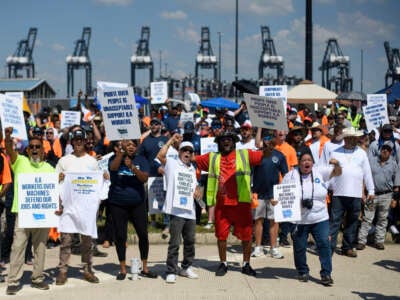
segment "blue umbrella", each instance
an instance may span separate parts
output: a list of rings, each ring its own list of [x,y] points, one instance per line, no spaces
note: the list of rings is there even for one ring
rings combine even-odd
[[[136,103],[140,103],[141,105],[148,104],[149,100],[148,102],[148,99],[144,98],[141,96],[137,94],[135,94],[135,99]]]
[[[231,110],[235,110],[239,108],[241,106],[233,101],[221,97],[219,98],[214,98],[201,101],[201,105],[204,107],[213,108],[226,108]]]
[[[387,102],[391,104],[393,104],[394,103],[396,99],[400,99],[400,84],[398,81],[387,88],[382,89],[374,93],[377,94],[386,94],[387,96]]]

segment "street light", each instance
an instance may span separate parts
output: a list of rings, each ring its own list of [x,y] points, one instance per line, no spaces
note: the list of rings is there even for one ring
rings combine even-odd
[[[219,54],[218,61],[218,80],[220,84],[221,81],[221,68],[222,64],[221,57],[221,32],[217,32],[218,36],[219,46],[219,51],[218,56]]]

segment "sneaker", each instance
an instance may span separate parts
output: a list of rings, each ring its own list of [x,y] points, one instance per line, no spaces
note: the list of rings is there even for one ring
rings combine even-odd
[[[9,285],[8,287],[7,285],[6,294],[9,295],[13,295],[18,294],[16,293],[22,289],[21,285]]]
[[[389,229],[392,234],[396,235],[400,233],[396,226],[395,225],[391,225]]]
[[[263,252],[263,248],[261,246],[257,246],[253,249],[255,250],[251,253],[251,257],[259,257],[263,255],[264,254]]]
[[[210,230],[211,229],[213,228],[213,223],[211,222],[209,222],[202,228]]]
[[[299,274],[298,277],[297,277],[300,282],[308,282],[309,279],[309,275],[307,274]]]
[[[271,251],[271,257],[277,259],[283,259],[284,257],[280,252],[278,248],[272,248]]]
[[[285,247],[289,247],[291,246],[290,242],[286,239],[280,239],[279,244],[280,246]]]
[[[366,246],[365,244],[359,243],[356,245],[356,250],[364,250]]]
[[[385,248],[383,243],[376,243],[375,246],[376,249],[380,250],[384,250]]]
[[[333,284],[333,280],[330,275],[324,275],[326,276],[321,276],[321,283],[325,286],[329,286]]]
[[[62,271],[60,271],[57,276],[56,279],[56,285],[64,285],[67,281],[67,273]]]
[[[176,282],[176,275],[174,274],[168,274],[166,278],[166,283],[170,283],[171,284]]]
[[[199,278],[198,274],[195,273],[191,267],[189,267],[185,269],[181,269],[179,273],[180,276],[186,277],[192,279],[197,279]]]
[[[165,229],[163,230],[161,235],[162,239],[167,239],[169,236],[169,227],[165,227]]]
[[[49,289],[49,285],[44,281],[42,281],[40,282],[35,283],[33,282],[31,283],[31,287],[34,288],[41,290],[47,290]]]
[[[346,256],[355,258],[356,256],[357,258],[357,254],[356,249],[349,249],[345,251],[344,254]]]
[[[85,280],[91,283],[99,283],[99,280],[97,276],[95,276],[93,272],[91,272],[85,271],[83,275],[84,279]]]
[[[228,269],[227,265],[224,263],[220,263],[220,265],[219,265],[217,270],[215,274],[217,276],[223,276],[227,273]]]
[[[94,247],[92,255],[94,256],[92,257],[107,257],[108,255],[108,253],[102,252],[100,250],[99,251],[97,247],[98,246]]]
[[[249,263],[246,263],[242,268],[242,273],[246,275],[256,277],[256,271],[253,269],[252,268]]]

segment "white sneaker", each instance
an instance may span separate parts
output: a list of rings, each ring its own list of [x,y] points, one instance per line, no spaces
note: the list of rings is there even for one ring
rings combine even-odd
[[[284,257],[280,252],[278,248],[271,248],[271,257],[277,259],[283,259]]]
[[[168,274],[166,278],[166,283],[170,283],[171,284],[176,282],[176,275],[174,274]]]
[[[397,235],[395,234],[399,234],[399,232],[396,226],[395,225],[391,225],[390,228],[391,233]]]
[[[180,276],[186,277],[192,279],[197,279],[199,278],[198,274],[195,273],[191,267],[186,268],[188,269],[181,269],[179,273]]]
[[[213,225],[213,223],[209,222],[202,228],[207,229],[209,229],[207,230],[212,229]]]
[[[257,246],[253,249],[255,250],[251,253],[251,257],[259,257],[263,255],[263,253],[264,255],[263,250],[261,246]]]

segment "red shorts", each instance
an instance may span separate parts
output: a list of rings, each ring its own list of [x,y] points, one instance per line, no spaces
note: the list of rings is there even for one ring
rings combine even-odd
[[[216,205],[215,210],[215,235],[218,240],[227,240],[230,230],[231,225],[235,226],[233,234],[240,240],[245,241],[251,241],[252,237],[252,230],[253,224],[251,207],[250,203],[240,203],[234,206],[222,205]]]

